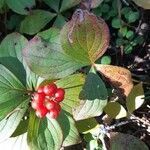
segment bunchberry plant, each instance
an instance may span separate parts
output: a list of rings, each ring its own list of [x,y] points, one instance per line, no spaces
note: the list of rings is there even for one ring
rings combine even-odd
[[[82,139],[80,134],[84,134],[84,138],[88,139],[86,134],[92,136],[92,140],[86,142],[92,142],[100,148],[97,140],[101,140],[104,145],[103,139],[106,134],[108,129],[102,128],[94,117],[99,116],[104,112],[113,118],[127,117],[127,110],[118,102],[108,102],[109,95],[104,81],[107,80],[110,85],[119,92],[121,98],[127,99],[127,109],[131,112],[140,107],[144,101],[142,101],[135,109],[133,104],[140,100],[135,98],[138,96],[135,91],[142,88],[141,84],[135,87],[133,85],[130,71],[122,67],[109,65],[111,62],[108,58],[103,59],[104,62],[108,60],[108,63],[97,64],[97,60],[105,53],[109,45],[110,37],[109,28],[103,19],[90,12],[90,7],[96,7],[102,1],[92,0],[88,6],[85,0],[82,4],[83,9],[76,9],[72,16],[65,19],[62,15],[63,12],[81,2],[80,0],[55,0],[43,0],[50,8],[54,13],[43,10],[33,10],[36,0],[10,0],[0,1],[0,9],[3,14],[3,9],[8,10],[10,9],[15,12],[22,15],[19,27],[14,23],[14,27],[21,33],[15,32],[7,35],[1,43],[0,48],[0,136],[0,141],[3,141],[10,137],[25,139],[25,144],[32,150],[59,150],[64,147],[81,143]],[[50,28],[47,30],[39,32],[54,18]],[[20,32],[32,35],[37,34],[33,37],[29,37],[30,41]],[[53,24],[63,28],[57,29]],[[58,25],[58,17],[62,21]],[[41,0],[37,3],[43,4]],[[129,102],[131,98],[133,103]],[[124,135],[121,135],[125,140]]]

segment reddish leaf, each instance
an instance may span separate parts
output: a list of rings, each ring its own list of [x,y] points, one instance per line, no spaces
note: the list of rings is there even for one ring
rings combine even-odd
[[[104,54],[108,46],[109,42],[109,32],[108,28],[106,24],[101,18],[97,18],[94,14],[87,12],[89,11],[78,9],[73,15],[72,19],[65,25],[61,31],[61,36],[60,36],[63,49],[65,52],[67,54],[73,58],[82,62],[90,64],[94,63],[96,60]]]
[[[128,96],[130,92],[133,87],[133,85],[130,71],[124,68],[116,66],[108,65],[98,65],[96,64],[95,66],[97,70],[98,71],[106,77],[113,85],[114,86],[118,89],[120,89],[122,94],[126,96]]]

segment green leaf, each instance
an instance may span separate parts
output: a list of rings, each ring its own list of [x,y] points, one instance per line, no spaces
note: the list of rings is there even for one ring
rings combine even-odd
[[[74,72],[80,68],[91,64],[95,61],[105,52],[108,45],[109,39],[108,27],[107,26],[103,20],[98,20],[95,15],[89,14],[87,11],[81,12],[85,15],[81,16],[85,18],[81,26],[74,26],[74,30],[76,27],[78,31],[73,30],[72,35],[80,34],[79,39],[70,44],[68,37],[68,35],[72,30],[74,19],[65,25],[61,32],[61,36],[59,36],[59,31],[52,29],[49,33],[50,33],[54,30],[56,36],[52,38],[57,40],[53,42],[51,42],[51,36],[47,39],[44,37],[35,36],[29,43],[24,50],[23,54],[26,61],[31,70],[35,73],[45,78],[50,78],[54,79],[61,78],[73,73]],[[91,28],[93,28],[93,32],[91,32]],[[77,15],[76,12],[73,18]],[[79,19],[78,22],[80,22]],[[97,22],[96,24],[94,23]],[[69,26],[70,28],[67,27]],[[47,32],[46,35],[47,37]],[[61,44],[60,42],[61,39]]]
[[[8,69],[21,81],[23,85],[30,89],[32,89],[33,85],[35,88],[36,84],[37,86],[38,76],[31,72],[26,64],[26,63],[23,59],[22,54],[22,50],[28,43],[27,39],[25,37],[18,33],[12,33],[8,35],[7,35],[2,42],[0,46],[0,63],[2,64]]]
[[[93,71],[93,67],[92,69],[89,74],[88,74],[86,78],[85,83],[81,92],[79,96],[79,97],[81,101],[80,106],[75,108],[73,113],[76,120],[81,120],[101,115],[103,111],[103,108],[106,106],[107,102],[107,96],[108,98],[107,90],[104,83],[103,82],[99,76]]]
[[[96,7],[98,8],[93,9],[93,13],[97,16],[102,16],[102,14],[101,7]]]
[[[66,0],[63,0],[61,5],[60,12],[62,12],[75,6],[81,2],[81,0],[68,0],[70,1]]]
[[[32,150],[37,149],[39,149],[38,142],[38,136],[40,135],[38,135],[40,123],[40,119],[36,117],[38,116],[35,115],[35,113],[32,109],[30,112],[29,119],[29,121],[27,135],[27,141],[29,146]]]
[[[124,43],[124,39],[122,38],[117,38],[116,41],[116,45],[118,46],[122,46]]]
[[[29,121],[29,119],[25,119],[27,120],[23,119],[28,116],[24,116],[24,117],[20,122],[13,134],[12,133],[11,137],[16,137],[21,135],[27,132],[28,125]]]
[[[12,15],[11,14],[9,21],[8,19],[6,23],[7,29],[11,30],[16,29],[14,30],[19,30],[21,21],[24,19],[24,16],[16,14]]]
[[[133,23],[139,19],[139,12],[135,12],[131,11],[132,12],[128,12],[127,19],[129,23]]]
[[[63,109],[71,114],[72,114],[72,109],[76,107],[80,103],[79,98],[79,94],[82,89],[82,87],[85,81],[85,77],[81,74],[76,74],[69,76],[57,81],[56,82],[57,86],[59,87],[63,87],[65,90],[65,97],[62,103],[62,107]]]
[[[101,146],[98,142],[98,140],[94,140],[96,139],[92,140],[86,145],[86,150],[103,150],[102,145]]]
[[[42,150],[44,149],[49,150],[59,150],[61,147],[63,140],[63,135],[62,130],[60,126],[56,120],[54,119],[50,119],[52,118],[47,117],[47,120],[41,122],[41,127],[40,125],[39,133],[38,142]]]
[[[109,5],[104,3],[101,7],[102,14],[103,13],[108,13],[108,12],[110,8],[110,6]]]
[[[4,6],[5,2],[5,0],[0,0],[0,9]]]
[[[105,113],[112,118],[119,119],[127,116],[127,113],[125,109],[122,105],[117,102],[109,102],[104,109]]]
[[[53,13],[47,12],[49,11],[39,10],[33,10],[35,11],[31,11],[33,12],[27,16],[21,23],[20,30],[21,33],[25,33],[31,35],[35,34],[41,30],[43,28],[44,28],[47,23],[48,23],[54,18],[55,14]]]
[[[64,52],[64,51],[61,47],[60,43],[59,30],[55,29],[56,28],[51,28],[50,30],[40,33],[39,36],[35,36],[28,44],[24,50],[23,53],[23,55],[30,69],[35,73],[45,78],[53,79],[62,78],[74,72],[78,69],[87,64],[83,63],[81,63],[72,58]]]
[[[20,81],[5,67],[2,65],[0,65],[0,96],[0,120],[1,120],[7,116],[9,116],[12,111],[24,101],[29,97],[25,95],[27,93],[26,89]]]
[[[29,150],[29,148],[27,144],[27,134],[25,134],[27,133],[23,134],[19,136],[11,138],[9,138],[3,142],[0,143],[0,147],[4,148],[2,149],[11,150]]]
[[[143,142],[139,139],[135,137],[132,135],[120,133],[114,132],[113,131],[110,135],[110,142],[111,140],[110,146],[110,150],[147,150],[149,149],[144,142]]]
[[[65,20],[66,18],[60,14],[59,14],[56,19],[53,25],[53,26],[61,29],[64,25],[66,22]]]
[[[150,9],[150,0],[133,0],[137,5],[144,8],[145,9]]]
[[[59,117],[58,118],[58,122],[59,122],[63,132],[63,135],[64,139],[62,147],[63,145],[64,147],[74,145],[80,143],[78,142],[82,142],[81,141],[78,131],[76,127],[75,122],[72,117],[65,113],[66,112],[61,112]]]
[[[124,27],[120,28],[120,29],[118,33],[118,36],[123,37],[125,37],[128,32],[128,31],[127,27]]]
[[[129,44],[130,45],[126,45],[124,48],[125,55],[126,54],[130,54],[133,50],[133,46]]]
[[[121,15],[122,13],[125,17],[126,15],[127,14],[131,11],[133,10],[129,7],[123,7],[121,10]]]
[[[94,15],[85,10],[82,10],[78,9],[74,14],[71,20],[65,25],[61,31],[61,37],[60,35],[61,42],[63,49],[67,55],[68,55],[73,59],[74,59],[83,64],[88,65],[92,64],[100,57],[104,54],[108,46],[109,40],[109,33],[108,28],[106,24],[103,20],[99,18],[99,19]]]
[[[141,107],[141,106],[144,102],[145,101],[144,98],[144,92],[142,84],[140,84],[142,83],[135,85],[127,98],[126,101],[127,108],[130,113],[132,113],[132,112],[140,107]]]
[[[81,120],[76,122],[77,127],[80,133],[85,134],[89,133],[90,131],[91,130],[97,126],[98,124],[98,123],[95,118],[88,118],[90,119]]]
[[[22,50],[23,46],[24,48],[26,44],[27,45],[28,42],[26,38],[18,33],[13,33],[8,35],[7,35],[2,42],[0,46],[0,63],[2,64],[12,72],[25,86],[26,84],[26,72],[23,65]]]
[[[120,28],[121,28],[121,20],[118,18],[113,18],[112,23],[112,27],[117,29]]]
[[[132,31],[128,31],[126,35],[127,40],[128,39],[132,39],[134,36],[134,32]]]
[[[20,105],[7,117],[0,121],[0,142],[4,141],[5,140],[11,136],[14,131],[15,131],[21,120],[27,108],[28,104],[28,100],[26,101]]]
[[[88,134],[84,134],[83,137],[86,142],[90,142],[91,140],[95,140],[94,139],[91,133],[86,133]]]
[[[59,8],[60,0],[43,0],[47,5],[57,12],[59,12]]]
[[[36,116],[34,111],[31,111],[30,116],[28,129],[28,133],[27,140],[30,147],[30,149],[35,150],[59,150],[62,144],[63,138],[63,136],[61,128],[57,121],[55,119],[51,119],[47,114],[47,118],[41,120],[38,118]]]
[[[16,0],[6,0],[6,2],[10,9],[11,9],[15,12],[19,14],[25,15],[29,14],[29,10],[35,5],[35,0],[18,0],[20,1]]]
[[[111,57],[109,56],[103,56],[101,59],[101,64],[109,64],[107,65],[111,64]]]

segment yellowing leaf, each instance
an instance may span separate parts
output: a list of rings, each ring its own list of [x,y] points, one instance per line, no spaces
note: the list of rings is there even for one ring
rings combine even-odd
[[[130,71],[124,68],[116,66],[108,65],[95,64],[95,66],[97,70],[98,71],[106,77],[114,87],[120,90],[122,94],[125,94],[123,95],[128,96],[133,86],[131,75]]]
[[[127,105],[126,103],[129,112],[132,113],[132,112],[140,107],[141,107],[141,106],[144,102],[144,91],[141,83],[136,85],[135,85],[132,90],[128,97],[127,98]]]
[[[109,32],[108,28],[106,24],[101,18],[97,18],[94,14],[90,13],[89,12],[85,10],[77,9],[72,18],[68,23],[64,25],[63,29],[61,31],[60,40],[61,38],[61,43],[62,47],[66,54],[70,56],[73,59],[80,62],[81,63],[87,64],[89,65],[94,63],[97,59],[103,55],[107,48],[109,43]]]
[[[127,116],[127,113],[124,107],[117,102],[109,102],[104,109],[105,113],[109,115],[107,116],[110,116],[112,118],[119,119]]]
[[[145,9],[150,9],[150,0],[133,0],[137,5],[144,8]]]

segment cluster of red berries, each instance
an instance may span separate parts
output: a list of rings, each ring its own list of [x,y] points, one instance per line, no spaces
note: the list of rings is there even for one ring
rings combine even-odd
[[[57,118],[57,117],[59,114],[61,110],[61,107],[59,103],[64,99],[65,92],[63,88],[57,88],[56,84],[52,83],[44,86],[39,87],[37,90],[38,91],[34,93],[32,99],[31,105],[34,110],[35,110],[36,114],[39,118],[41,118],[45,117],[48,112],[50,114],[48,115],[52,118]]]

